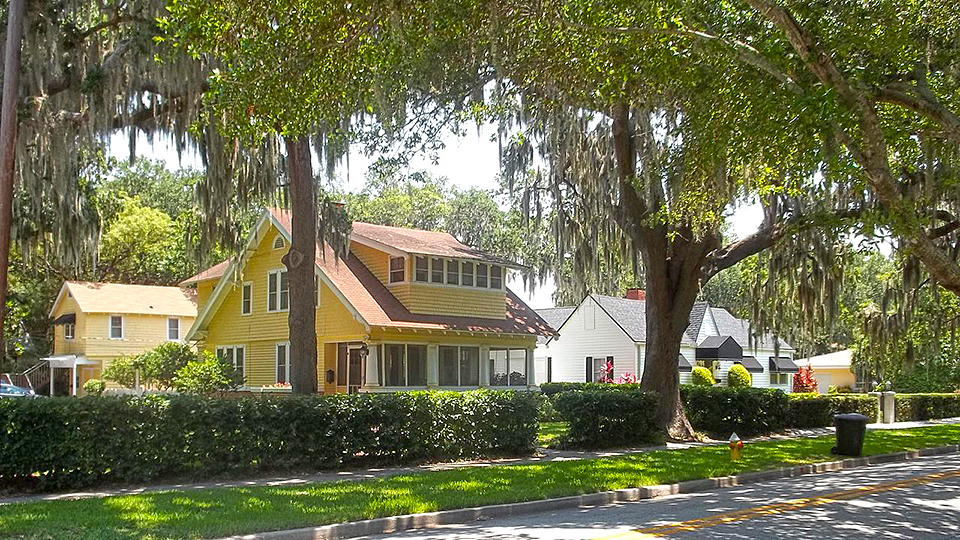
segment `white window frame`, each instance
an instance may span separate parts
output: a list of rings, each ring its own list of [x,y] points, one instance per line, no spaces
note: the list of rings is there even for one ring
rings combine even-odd
[[[477,262],[474,267],[474,285],[476,288],[489,289],[489,272],[490,264],[485,262]],[[482,276],[484,281],[484,285],[479,285],[479,281]],[[481,275],[480,268],[481,264],[484,268],[484,271]]]
[[[287,273],[287,268],[280,268],[267,271],[267,305],[266,303],[267,312],[272,313],[285,312],[289,311],[289,279],[288,277],[287,302],[287,308],[282,307],[283,290],[282,287],[282,275]],[[275,293],[270,292],[270,277],[276,274],[277,285],[277,289]],[[270,302],[274,297],[276,301],[276,309],[270,309]]]
[[[108,335],[109,339],[114,340],[123,340],[125,337],[125,323],[124,316],[119,314],[112,314],[108,316]],[[120,337],[113,337],[113,318],[117,316],[120,320]]]
[[[488,266],[488,288],[495,290],[502,290],[504,286],[505,280],[505,269],[502,265],[490,264]],[[500,272],[499,281],[499,286],[494,287],[493,282],[494,278],[493,273],[493,268],[498,268]]]
[[[221,351],[225,351],[231,349],[234,351],[230,359],[232,364],[236,369],[236,350],[241,349],[243,350],[244,362],[241,372],[245,384],[246,376],[246,369],[248,362],[248,357],[246,353],[246,345],[220,345],[215,348],[215,354],[217,357],[221,357]]]
[[[253,282],[249,281],[241,283],[241,316],[250,316],[253,312],[253,307],[254,303],[253,296]],[[244,304],[245,300],[244,295],[247,290],[249,290],[249,301],[247,305],[248,311],[244,311]]]
[[[421,389],[426,388],[430,370],[429,365],[430,350],[429,344],[413,342],[394,342],[379,343],[380,351],[378,361],[379,374],[382,386],[389,388],[394,388]],[[403,384],[399,385],[388,385],[386,368],[387,362],[387,351],[389,346],[397,346],[402,347],[403,353],[402,366]],[[426,367],[425,379],[423,385],[411,385],[409,378],[409,347],[423,347],[425,355],[423,361]]]
[[[182,336],[181,320],[180,317],[167,317],[166,335],[167,341],[178,342],[181,340]],[[177,323],[177,338],[170,338],[170,329],[171,331],[170,322],[175,320]]]
[[[388,283],[391,284],[402,283],[406,282],[406,270],[407,262],[406,257],[400,256],[390,256],[388,259]],[[393,263],[397,260],[402,261],[402,268],[398,270],[393,269]],[[394,281],[394,273],[400,273],[400,279]]]
[[[75,323],[67,323],[63,325],[64,339],[67,340],[73,340],[75,337],[76,328],[75,327]],[[68,333],[68,327],[70,330]]]
[[[482,363],[482,357],[481,353],[482,349],[479,345],[469,345],[447,344],[442,343],[438,345],[437,363],[438,371],[438,379],[437,383],[440,388],[478,388],[481,382],[480,367]],[[440,351],[443,348],[452,348],[456,350],[457,384],[453,385],[445,385],[440,382],[440,364],[441,360]],[[477,350],[477,385],[467,385],[463,383],[462,364],[462,349],[473,349]]]
[[[277,342],[275,345],[275,367],[274,372],[276,379],[276,383],[279,384],[282,382],[286,384],[290,384],[291,366],[290,344],[289,340],[284,342]],[[279,350],[281,346],[285,347],[285,381],[280,381],[278,376],[280,355]],[[246,363],[246,356],[245,358],[245,365]]]
[[[488,354],[487,361],[490,366],[488,376],[488,380],[491,387],[499,388],[518,387],[522,388],[529,385],[530,377],[530,360],[531,356],[530,351],[524,348],[516,347],[490,347]],[[492,359],[488,356],[495,351],[503,351],[507,354],[506,358],[507,362],[506,385],[493,385],[493,380],[494,372],[492,364]],[[524,370],[525,384],[521,385],[510,385],[511,362],[510,353],[515,350],[524,351]]]
[[[431,275],[430,270],[430,257],[418,255],[414,257],[413,274],[413,281],[420,283],[430,283],[430,279]],[[426,268],[421,270],[417,264],[421,261],[426,262]],[[425,272],[424,279],[420,279],[420,271]]]
[[[781,372],[773,372],[770,374],[771,378],[771,384],[779,386],[788,385],[791,383],[790,377],[790,373],[785,372]],[[774,377],[778,378],[781,376],[785,378],[784,382],[775,382]]]

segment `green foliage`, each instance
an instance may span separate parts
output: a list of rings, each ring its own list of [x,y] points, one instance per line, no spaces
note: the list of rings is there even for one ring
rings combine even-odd
[[[706,387],[685,385],[681,387],[681,395],[688,418],[695,429],[725,439],[735,432],[742,437],[766,434],[782,430],[787,426],[788,414],[788,396],[780,390],[757,388]]]
[[[137,379],[137,370],[142,369],[137,356],[126,355],[112,359],[103,370],[102,377],[119,385],[130,389],[135,388]],[[143,381],[141,373],[141,383]]]
[[[83,390],[85,395],[90,396],[101,396],[106,389],[106,385],[104,381],[99,379],[88,379],[83,385]]]
[[[554,406],[551,397],[544,393],[537,394],[538,414],[538,421],[542,423],[545,422],[558,422],[562,421],[562,417],[557,411]]]
[[[926,394],[896,394],[895,399],[895,415],[897,421],[918,421],[934,419],[960,417],[960,393],[945,394],[941,393],[928,393]]]
[[[746,368],[740,364],[733,364],[728,371],[727,383],[730,388],[746,388],[752,386],[752,377]]]
[[[534,395],[524,392],[478,390],[466,392],[405,392],[393,394],[363,394],[304,397],[290,396],[223,398],[192,396],[98,397],[0,401],[0,456],[0,483],[45,489],[79,487],[104,482],[141,482],[167,477],[205,478],[232,471],[297,471],[362,464],[393,465],[418,461],[526,454],[533,449],[537,433],[537,410]]]
[[[174,379],[183,368],[192,362],[207,360],[205,353],[198,353],[188,344],[177,342],[166,342],[151,350],[138,356],[138,364],[142,370],[141,375],[147,383],[161,390],[173,388]]]
[[[179,392],[187,394],[210,394],[235,390],[243,385],[243,374],[236,370],[232,364],[208,351],[205,351],[198,356],[191,355],[194,359],[189,361],[178,368],[171,380],[171,386]]]
[[[561,392],[554,400],[556,408],[564,420],[569,423],[569,430],[563,441],[574,446],[594,448],[630,446],[661,441],[664,435],[658,428],[654,416],[658,399],[655,394],[643,392],[638,389],[592,389]],[[623,385],[605,385],[614,388]]]
[[[703,366],[694,366],[691,373],[692,383],[694,386],[709,387],[714,386],[716,382],[712,374],[711,370]]]
[[[866,415],[872,423],[879,419],[879,400],[872,396],[855,394],[843,395],[838,394],[826,396],[807,393],[788,394],[789,405],[787,426],[797,428],[809,428],[830,426],[834,424],[834,415],[845,413],[856,413]]]
[[[549,383],[544,383],[539,386],[544,396],[552,397],[564,392],[573,391],[585,391],[604,390],[608,391],[627,390],[634,390],[639,389],[639,384],[621,384],[599,383],[565,382],[553,382]]]

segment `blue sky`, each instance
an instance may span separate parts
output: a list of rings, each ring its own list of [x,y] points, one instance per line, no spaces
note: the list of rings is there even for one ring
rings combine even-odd
[[[483,189],[497,188],[498,162],[498,144],[490,140],[491,130],[481,130],[461,138],[450,135],[444,140],[446,147],[437,154],[435,163],[425,157],[416,158],[410,165],[411,170],[428,170],[436,176],[447,176],[453,185],[463,188],[477,187]],[[183,167],[200,167],[198,155],[186,152],[180,160],[172,145],[157,137],[152,144],[141,134],[137,143],[138,156],[164,161],[171,170]],[[762,212],[758,204],[738,207],[730,218],[733,233],[740,237],[745,236],[755,231],[762,221]],[[508,285],[533,308],[553,307],[551,296],[555,290],[551,282],[532,291],[525,291],[522,282],[514,276]],[[340,173],[350,191],[362,188],[366,170],[373,160],[356,151],[350,153],[349,168]],[[111,141],[110,155],[118,159],[127,159],[129,155],[126,135],[117,135]]]

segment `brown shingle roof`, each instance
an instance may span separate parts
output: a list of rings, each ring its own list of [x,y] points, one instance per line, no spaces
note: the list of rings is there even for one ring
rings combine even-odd
[[[147,314],[171,316],[197,317],[196,295],[195,291],[178,287],[68,281],[64,284],[79,306],[80,310],[86,313]]]
[[[352,225],[352,234],[360,240],[367,239],[407,253],[484,261],[517,267],[521,265],[487,253],[459,242],[456,238],[446,232],[430,231],[409,228],[393,227],[355,221]]]
[[[547,323],[511,291],[507,288],[504,315],[504,319],[418,314],[413,314],[369,271],[355,255],[351,254],[345,259],[337,257],[329,245],[325,244],[318,250],[316,263],[331,282],[351,305],[370,326],[377,326],[504,333],[538,335],[553,335],[554,331]],[[291,228],[290,213],[284,210],[269,209],[277,222],[289,232]]]
[[[180,282],[179,285],[182,287],[208,280],[219,279],[226,271],[229,266],[230,260],[228,259],[206,269],[195,275]]]

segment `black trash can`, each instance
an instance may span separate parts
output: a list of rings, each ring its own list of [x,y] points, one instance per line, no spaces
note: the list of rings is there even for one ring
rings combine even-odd
[[[832,448],[832,453],[847,456],[861,456],[866,430],[866,425],[869,420],[867,416],[861,414],[851,413],[845,414],[838,414],[834,416],[836,429],[836,436],[837,446]]]

